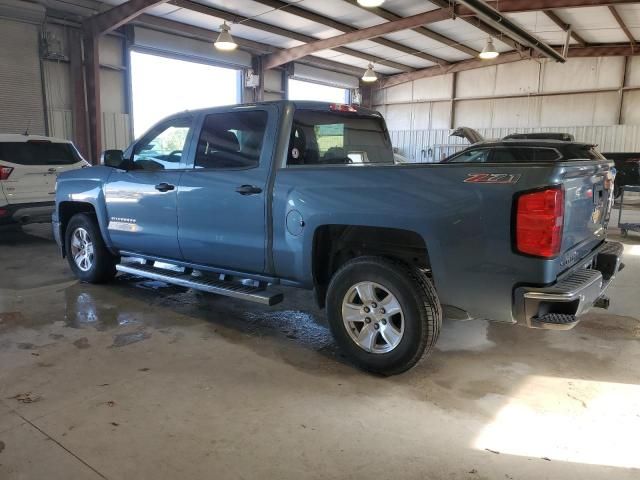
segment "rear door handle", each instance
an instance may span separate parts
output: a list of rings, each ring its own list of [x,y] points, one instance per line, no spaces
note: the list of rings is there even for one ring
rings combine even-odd
[[[242,195],[251,195],[258,194],[262,192],[262,189],[256,186],[250,185],[243,185],[236,188],[236,192]]]
[[[165,192],[170,191],[175,189],[175,185],[169,184],[165,182],[162,182],[162,183],[155,185],[155,189],[161,192]]]

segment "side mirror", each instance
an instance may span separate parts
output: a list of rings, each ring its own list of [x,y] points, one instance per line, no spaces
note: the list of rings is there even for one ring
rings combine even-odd
[[[107,150],[103,152],[101,162],[103,165],[115,168],[121,168],[124,161],[124,154],[122,150],[117,150]]]

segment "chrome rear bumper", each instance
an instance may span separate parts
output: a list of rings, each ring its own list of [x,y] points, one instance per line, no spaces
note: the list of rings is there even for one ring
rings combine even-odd
[[[564,330],[572,328],[579,322],[579,317],[590,309],[597,302],[601,304],[608,303],[600,301],[604,293],[622,267],[621,260],[623,245],[617,242],[605,242],[595,254],[592,268],[584,268],[572,273],[551,286],[541,287],[521,287],[516,290],[516,320],[532,328],[559,329]]]

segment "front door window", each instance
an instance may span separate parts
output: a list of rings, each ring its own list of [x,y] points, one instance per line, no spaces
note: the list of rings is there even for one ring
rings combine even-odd
[[[191,123],[191,118],[183,117],[184,118],[173,119],[154,128],[143,137],[136,145],[133,152],[132,161],[132,170],[162,170],[181,169],[185,167],[183,160],[183,152],[185,148],[188,134]]]

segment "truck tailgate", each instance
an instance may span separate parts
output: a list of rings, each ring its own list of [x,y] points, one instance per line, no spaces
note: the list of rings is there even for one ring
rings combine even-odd
[[[612,206],[612,191],[613,183],[610,168],[613,164],[607,160],[587,162],[573,162],[566,164],[563,179],[564,196],[565,200],[563,238],[559,260],[558,274],[578,262],[604,240],[606,231],[606,226]]]

